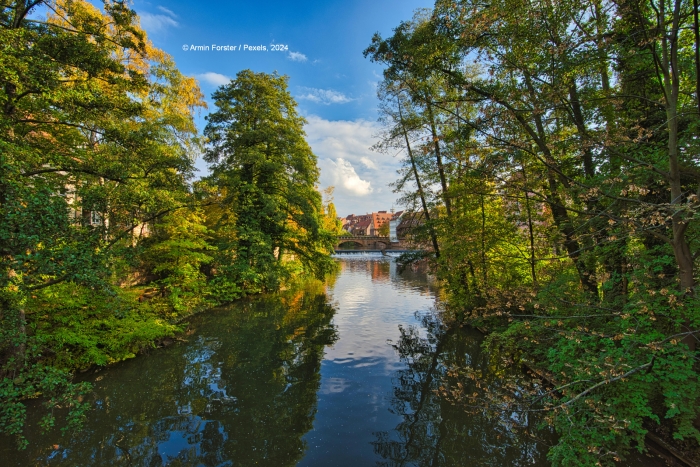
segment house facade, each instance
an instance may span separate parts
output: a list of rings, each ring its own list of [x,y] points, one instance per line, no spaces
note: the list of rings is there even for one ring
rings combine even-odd
[[[364,215],[357,215],[351,214],[348,216],[340,219],[343,224],[343,229],[352,235],[361,236],[381,236],[380,230],[384,226],[389,223],[394,214],[386,211],[377,211],[379,212],[368,213]]]

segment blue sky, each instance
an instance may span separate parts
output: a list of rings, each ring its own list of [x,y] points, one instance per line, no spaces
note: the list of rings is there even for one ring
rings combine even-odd
[[[415,9],[433,6],[429,0],[356,0],[336,1],[196,2],[179,0],[163,2],[134,0],[133,7],[140,16],[142,25],[155,45],[173,56],[180,70],[185,74],[197,77],[211,107],[210,95],[217,87],[247,68],[259,72],[278,72],[289,76],[289,87],[308,123],[305,128],[309,143],[319,159],[322,187],[335,185],[335,203],[340,215],[364,213],[391,208],[397,197],[387,185],[396,179],[398,158],[370,151],[377,133],[376,84],[381,77],[382,67],[364,58],[362,52],[369,44],[373,34],[379,32],[386,37],[401,21],[410,19]],[[212,44],[238,46],[266,46],[269,51],[214,51]],[[183,50],[183,45],[209,46],[211,50]],[[288,51],[270,51],[272,44],[287,46]],[[204,113],[197,119],[201,129],[205,123]],[[199,160],[196,165],[205,171],[206,164]]]

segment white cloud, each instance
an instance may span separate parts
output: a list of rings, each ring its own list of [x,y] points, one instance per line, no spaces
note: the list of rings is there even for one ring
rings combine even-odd
[[[159,32],[171,27],[175,27],[179,26],[179,23],[169,16],[161,14],[153,14],[145,12],[140,13],[140,19],[141,25],[147,32],[152,33]]]
[[[228,84],[231,80],[231,78],[225,75],[213,72],[208,72],[204,73],[195,75],[202,81],[206,82],[215,86],[219,86]]]
[[[304,53],[290,51],[288,57],[291,61],[305,62],[309,59],[307,57]]]
[[[320,183],[322,187],[335,186],[334,201],[339,215],[343,216],[353,213],[357,214],[390,209],[397,197],[387,185],[397,179],[396,170],[400,167],[399,160],[392,155],[374,152],[369,149],[378,139],[374,136],[379,132],[379,124],[365,120],[345,121],[331,121],[312,115],[307,117],[307,124],[305,128],[307,139],[318,159],[318,163],[321,170]]]
[[[355,169],[351,163],[341,158],[337,158],[335,161],[331,160],[327,160],[325,164],[326,168],[331,170],[327,177],[333,180],[333,186],[352,195],[359,196],[365,196],[372,193],[373,189],[371,186],[371,182],[364,180],[356,173]]]
[[[177,16],[175,13],[168,9],[162,6],[158,6],[157,8],[161,11],[174,18],[177,18]]]
[[[305,93],[296,97],[300,100],[307,100],[325,105],[336,104],[343,104],[355,100],[348,97],[342,93],[337,91],[314,88],[300,87],[300,90]]]
[[[377,168],[376,164],[373,161],[366,157],[361,157],[360,160],[360,162],[366,166],[367,168],[376,170]]]

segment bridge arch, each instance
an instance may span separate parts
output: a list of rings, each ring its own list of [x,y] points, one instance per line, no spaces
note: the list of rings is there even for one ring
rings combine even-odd
[[[341,237],[337,238],[335,248],[339,250],[346,249],[351,245],[356,249],[375,250],[391,249],[391,243],[389,237],[369,236],[356,236],[354,237]]]
[[[359,249],[364,247],[364,244],[355,240],[349,239],[340,239],[336,246],[336,249]]]

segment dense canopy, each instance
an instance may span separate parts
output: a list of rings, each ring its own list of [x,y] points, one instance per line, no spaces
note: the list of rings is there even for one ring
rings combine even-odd
[[[423,216],[422,239],[447,287],[449,311],[456,323],[478,325],[490,332],[486,343],[496,369],[519,365],[537,376],[534,380],[516,376],[482,386],[482,391],[467,395],[456,382],[442,388],[444,396],[473,408],[514,411],[526,428],[529,412],[543,413],[561,436],[549,453],[554,465],[609,465],[635,445],[641,449],[649,429],[692,444],[700,441],[697,425],[700,394],[697,342],[700,335],[700,308],[697,293],[699,247],[700,167],[699,151],[700,69],[697,8],[690,0],[630,1],[483,2],[438,0],[433,10],[418,11],[412,20],[401,23],[389,38],[375,35],[364,55],[386,67],[379,91],[384,132],[378,150],[403,150],[405,166],[395,186],[407,204]],[[479,378],[479,373],[466,364],[453,368],[454,378]]]
[[[138,15],[121,0],[105,0],[102,11],[85,0],[14,0],[0,7],[0,432],[15,435],[23,447],[23,435],[27,399],[42,395],[48,413],[42,423],[51,426],[55,407],[69,407],[68,425],[77,425],[88,406],[81,401],[89,386],[72,383],[72,372],[125,359],[180,330],[177,323],[196,311],[249,294],[272,289],[309,271],[321,276],[331,265],[320,194],[315,189],[318,173],[315,157],[304,140],[303,124],[285,87],[286,77],[242,72],[237,83],[266,91],[238,98],[265,98],[265,111],[253,117],[265,125],[253,127],[239,114],[216,120],[225,110],[213,114],[211,122],[221,132],[242,137],[229,142],[250,148],[216,164],[210,180],[193,182],[194,159],[208,147],[209,158],[220,145],[212,126],[209,144],[198,134],[193,114],[206,106],[196,80],[181,73],[170,56],[153,46],[140,26]],[[213,98],[222,106],[237,89],[235,82],[217,92]],[[48,19],[39,19],[38,6],[48,10]],[[268,262],[275,253],[274,268]],[[250,111],[249,105],[234,110]]]

